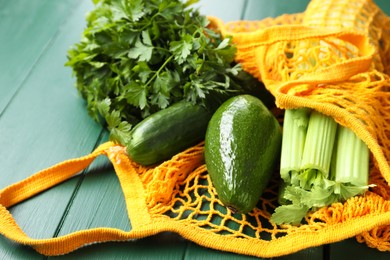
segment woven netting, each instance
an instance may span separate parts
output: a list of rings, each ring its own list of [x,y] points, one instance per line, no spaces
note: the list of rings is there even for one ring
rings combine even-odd
[[[256,21],[238,21],[225,24],[219,19],[210,17],[210,27],[220,31],[225,36],[231,36],[237,47],[236,61],[242,64],[243,68],[263,82],[266,89],[275,97],[276,105],[272,111],[283,127],[283,110],[292,108],[309,107],[332,117],[340,124],[349,128],[366,143],[370,151],[370,188],[365,194],[309,212],[300,225],[276,225],[269,220],[278,204],[279,171],[275,171],[272,179],[253,210],[246,214],[234,213],[222,204],[208,174],[204,159],[204,142],[196,145],[158,165],[145,167],[132,162],[126,153],[125,147],[109,142],[101,145],[90,155],[65,161],[0,190],[0,233],[12,240],[32,247],[44,255],[57,255],[67,253],[84,245],[106,241],[124,241],[141,238],[165,231],[176,232],[203,246],[221,250],[263,257],[273,257],[289,254],[306,248],[334,242],[353,237],[369,246],[385,251],[390,251],[390,79],[390,19],[370,0],[312,0],[304,13],[283,16]],[[35,239],[27,236],[17,224],[8,208],[65,180],[84,169],[99,155],[106,155],[113,164],[123,191],[132,228],[128,231],[105,227],[77,231],[63,236],[47,239]]]
[[[389,89],[390,55],[390,20],[371,0],[350,0],[332,1],[317,0],[311,2],[304,13],[277,17],[258,21],[240,21],[224,24],[216,18],[211,18],[213,28],[220,30],[225,35],[231,35],[238,48],[236,59],[250,73],[265,83],[266,88],[275,96],[277,108],[273,111],[278,118],[282,118],[281,114],[284,109],[299,107],[309,107],[331,116],[339,123],[352,129],[369,147],[371,152],[370,181],[374,186],[363,195],[308,213],[301,225],[275,225],[269,219],[277,205],[279,174],[275,172],[274,177],[253,211],[247,214],[234,214],[221,203],[207,173],[203,158],[203,143],[191,148],[159,166],[151,168],[135,166],[140,174],[147,195],[146,203],[151,215],[165,217],[219,235],[250,240],[255,246],[257,241],[273,241],[283,237],[299,237],[308,238],[307,234],[325,232],[329,226],[336,225],[356,219],[364,219],[390,212],[390,167],[390,93]],[[341,237],[356,236],[359,242],[365,242],[368,246],[390,251],[390,226],[378,224],[369,231],[359,234],[353,233],[353,226],[347,235],[332,234],[327,241],[337,241]],[[283,31],[282,36],[275,40],[274,36]],[[326,70],[336,64],[341,65],[331,70]],[[351,65],[351,69],[343,69],[343,65]],[[278,248],[268,254],[276,255]],[[270,28],[275,31],[265,32]]]

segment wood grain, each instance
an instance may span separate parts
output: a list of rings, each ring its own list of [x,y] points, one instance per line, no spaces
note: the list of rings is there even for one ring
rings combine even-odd
[[[0,0],[0,176],[0,189],[25,178],[38,171],[64,160],[81,156],[89,153],[99,144],[108,140],[108,133],[90,118],[86,110],[84,101],[80,98],[74,86],[75,81],[69,68],[64,67],[67,52],[70,46],[79,41],[85,25],[85,14],[94,7],[90,0],[34,0],[30,1],[18,0]],[[64,235],[78,230],[102,226],[130,230],[132,224],[128,221],[123,195],[117,178],[109,162],[104,158],[98,158],[88,169],[73,178],[10,209],[17,222],[28,235],[37,238],[46,238]],[[85,247],[67,255],[53,258],[67,259],[255,259],[251,257],[217,251],[199,246],[182,238],[178,235],[167,232],[135,241],[104,243]],[[279,0],[275,1],[259,0],[201,0],[197,5],[202,13],[219,17],[226,22],[241,19],[252,20],[279,15],[286,12],[302,12],[309,0]],[[336,244],[311,248],[279,259],[342,259],[351,255],[356,259],[388,259],[388,253],[382,253],[357,243],[353,238]],[[0,235],[0,259],[48,259],[30,248],[11,242]],[[375,0],[384,11],[390,13],[390,5],[387,0]]]

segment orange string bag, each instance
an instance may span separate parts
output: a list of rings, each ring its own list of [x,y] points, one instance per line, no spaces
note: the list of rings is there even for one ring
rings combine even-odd
[[[372,164],[370,174],[370,181],[375,187],[363,197],[352,198],[344,204],[340,203],[320,210],[310,215],[309,221],[323,221],[327,223],[338,223],[373,212],[388,212],[390,174],[389,161],[390,157],[389,122],[390,117],[389,98],[389,68],[390,20],[372,1],[366,0],[345,1],[311,1],[304,14],[287,15],[274,19],[279,26],[266,26],[261,22],[241,21],[224,24],[218,19],[213,19],[214,26],[221,30],[224,35],[231,35],[238,48],[237,61],[243,64],[244,68],[265,83],[268,90],[275,96],[278,107],[285,109],[308,107],[333,117],[338,123],[351,129],[367,144],[372,154]],[[370,246],[388,250],[389,242],[389,226],[382,226],[356,236],[360,242],[365,241]]]
[[[369,147],[371,154],[370,183],[376,185],[363,195],[352,198],[343,203],[337,203],[307,214],[303,223],[299,225],[276,225],[270,221],[271,215],[277,205],[278,173],[259,200],[257,207],[247,214],[233,213],[220,202],[208,175],[204,161],[202,143],[187,150],[156,166],[146,167],[138,165],[130,160],[122,146],[109,142],[103,144],[90,154],[83,157],[65,161],[37,173],[0,191],[0,233],[11,240],[30,246],[44,255],[58,255],[68,253],[78,248],[95,242],[118,241],[141,238],[165,231],[175,232],[200,245],[220,250],[261,257],[275,257],[292,253],[307,248],[343,240],[355,236],[359,241],[383,251],[390,251],[390,139],[390,94],[389,69],[390,20],[371,0],[313,0],[304,13],[257,21],[240,21],[223,24],[219,19],[210,17],[211,25],[226,36],[230,35],[237,46],[236,60],[249,72],[263,82],[276,99],[276,105],[282,109],[308,107],[333,117],[338,123],[353,130]],[[125,197],[128,216],[133,228],[129,232],[113,228],[97,228],[77,231],[67,235],[53,238],[37,239],[27,236],[14,220],[8,208],[69,178],[88,166],[99,155],[107,156],[113,165]],[[300,66],[308,62],[316,66]]]

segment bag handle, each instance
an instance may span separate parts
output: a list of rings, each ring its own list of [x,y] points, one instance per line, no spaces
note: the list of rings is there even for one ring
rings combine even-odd
[[[319,83],[323,84],[347,81],[351,76],[367,71],[372,65],[372,61],[376,50],[374,46],[369,42],[369,38],[364,34],[348,29],[332,29],[320,27],[312,27],[299,24],[291,24],[272,26],[264,29],[247,32],[233,32],[229,31],[229,27],[224,25],[223,21],[215,17],[208,17],[211,23],[211,27],[218,28],[222,35],[231,37],[238,50],[236,58],[238,62],[245,63],[248,59],[248,55],[253,56],[260,76],[262,81],[266,82],[274,82],[274,79],[267,77],[269,68],[266,60],[268,56],[267,52],[270,46],[279,42],[288,41],[294,41],[314,39],[322,39],[331,37],[336,38],[354,45],[359,51],[360,55],[312,72],[307,74],[296,80],[284,82],[276,82],[278,93],[286,93],[295,86],[304,84]]]
[[[110,142],[101,145],[90,154],[79,158],[67,160],[35,174],[21,181],[11,185],[0,191],[0,234],[18,243],[31,246],[40,253],[46,255],[58,255],[70,252],[84,245],[97,242],[115,241],[122,241],[135,238],[134,231],[137,226],[150,222],[150,216],[147,212],[143,201],[144,197],[142,184],[134,168],[123,147]],[[128,209],[129,218],[134,215],[138,216],[132,218],[132,231],[128,232],[119,229],[111,228],[99,228],[77,231],[66,235],[53,238],[43,239],[35,239],[27,236],[16,222],[12,215],[7,208],[23,201],[68,179],[88,167],[98,155],[106,155],[113,164],[126,197],[126,205]],[[132,205],[127,205],[131,201]]]
[[[375,47],[369,42],[369,38],[365,35],[354,31],[346,30],[331,30],[324,28],[307,27],[300,25],[286,25],[269,28],[269,32],[265,31],[264,35],[267,40],[259,47],[256,53],[256,59],[259,65],[259,71],[264,81],[273,80],[272,78],[267,78],[269,68],[266,61],[268,49],[270,45],[281,41],[290,41],[312,39],[320,39],[332,37],[345,41],[356,47],[359,51],[359,56],[344,60],[323,68],[318,69],[304,75],[300,78],[296,80],[290,80],[286,82],[279,82],[277,91],[281,93],[286,93],[295,86],[305,84],[313,84],[317,83],[322,84],[342,82],[348,81],[351,77],[360,73],[368,71],[372,65],[373,58],[375,51]]]

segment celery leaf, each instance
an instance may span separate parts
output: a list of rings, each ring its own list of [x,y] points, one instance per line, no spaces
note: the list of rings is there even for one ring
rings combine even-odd
[[[309,208],[307,206],[300,204],[289,204],[291,205],[286,205],[280,206],[275,209],[275,211],[271,217],[271,221],[278,225],[283,224],[291,224],[295,225],[300,223],[305,216]]]

